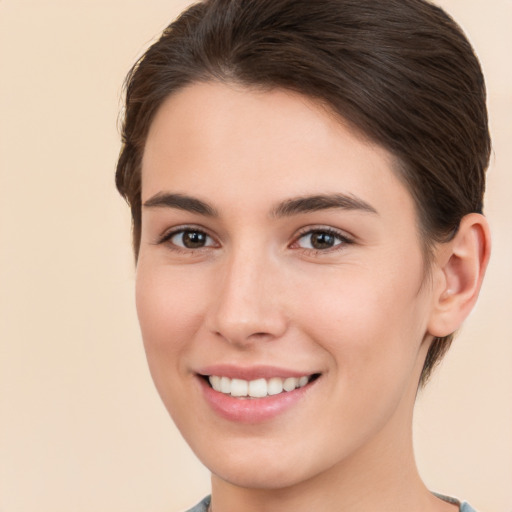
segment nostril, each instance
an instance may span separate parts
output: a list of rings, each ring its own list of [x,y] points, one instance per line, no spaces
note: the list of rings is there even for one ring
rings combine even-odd
[[[269,332],[260,331],[252,333],[247,334],[242,332],[236,332],[232,330],[225,333],[219,331],[215,331],[214,334],[216,337],[221,338],[226,341],[234,345],[244,345],[251,342],[255,342],[271,340],[275,338],[276,336]]]
[[[251,337],[260,338],[267,337],[271,335],[269,333],[261,332],[257,332],[253,334],[252,333]]]

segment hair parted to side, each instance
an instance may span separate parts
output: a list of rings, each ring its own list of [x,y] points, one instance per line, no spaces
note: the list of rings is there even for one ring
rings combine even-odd
[[[434,243],[446,241],[456,232],[462,217],[469,213],[482,211],[485,176],[491,149],[487,117],[485,84],[479,63],[470,44],[457,24],[440,8],[423,0],[206,0],[188,8],[162,34],[130,71],[126,81],[126,101],[122,134],[123,143],[117,166],[116,185],[131,207],[133,226],[133,243],[136,257],[139,249],[141,232],[141,163],[147,134],[157,110],[168,96],[194,82],[218,81],[268,90],[278,88],[290,90],[316,99],[367,137],[390,151],[396,158],[398,175],[409,189],[415,201],[427,262]],[[427,356],[421,378],[422,385],[450,345],[453,335],[434,339]]]

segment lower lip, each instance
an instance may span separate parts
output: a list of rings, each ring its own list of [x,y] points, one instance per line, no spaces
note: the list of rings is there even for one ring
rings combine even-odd
[[[199,378],[204,396],[207,402],[216,414],[232,422],[247,423],[258,423],[273,419],[278,416],[303,399],[318,379],[314,380],[303,387],[295,390],[261,398],[236,398],[232,396],[213,390],[203,378]]]

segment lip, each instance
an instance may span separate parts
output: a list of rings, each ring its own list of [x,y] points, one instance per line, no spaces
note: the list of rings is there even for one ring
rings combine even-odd
[[[311,375],[318,372],[313,372],[307,371],[303,372],[274,366],[259,365],[255,365],[248,367],[244,367],[222,364],[224,365],[213,365],[204,367],[196,370],[196,373],[202,376],[210,376],[214,375],[245,380],[254,380],[262,378],[269,379],[273,377],[285,378],[294,377],[298,378],[305,375]]]
[[[303,373],[281,368],[264,366],[244,368],[222,365],[204,367],[196,374],[205,400],[215,414],[231,422],[249,424],[259,423],[271,420],[284,413],[292,407],[300,403],[317,383],[319,378],[314,379],[305,386],[291,391],[261,398],[237,398],[214,390],[207,382],[206,375],[216,375],[247,380],[254,380],[260,378],[268,379],[272,377],[286,378],[291,377],[299,377],[305,375],[320,374],[308,372]]]

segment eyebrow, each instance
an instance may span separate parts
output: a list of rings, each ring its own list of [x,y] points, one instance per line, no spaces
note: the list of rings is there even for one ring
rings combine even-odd
[[[377,210],[367,202],[353,195],[339,194],[322,194],[317,195],[294,198],[285,201],[277,206],[272,212],[272,216],[277,217],[285,217],[298,214],[330,209],[339,209],[355,211],[360,211],[379,215]]]
[[[330,209],[340,209],[354,211],[360,211],[379,215],[377,210],[367,202],[353,195],[339,194],[320,194],[318,195],[307,196],[288,199],[278,204],[271,212],[271,216],[277,218]],[[153,196],[142,204],[147,208],[159,208],[163,207],[174,208],[194,213],[208,217],[219,217],[219,213],[214,207],[199,199],[187,195],[176,193],[166,193],[160,192]]]
[[[210,205],[196,198],[186,195],[174,193],[158,193],[143,203],[143,206],[147,208],[159,208],[163,207],[174,208],[190,212],[209,217],[218,217],[218,211]]]

